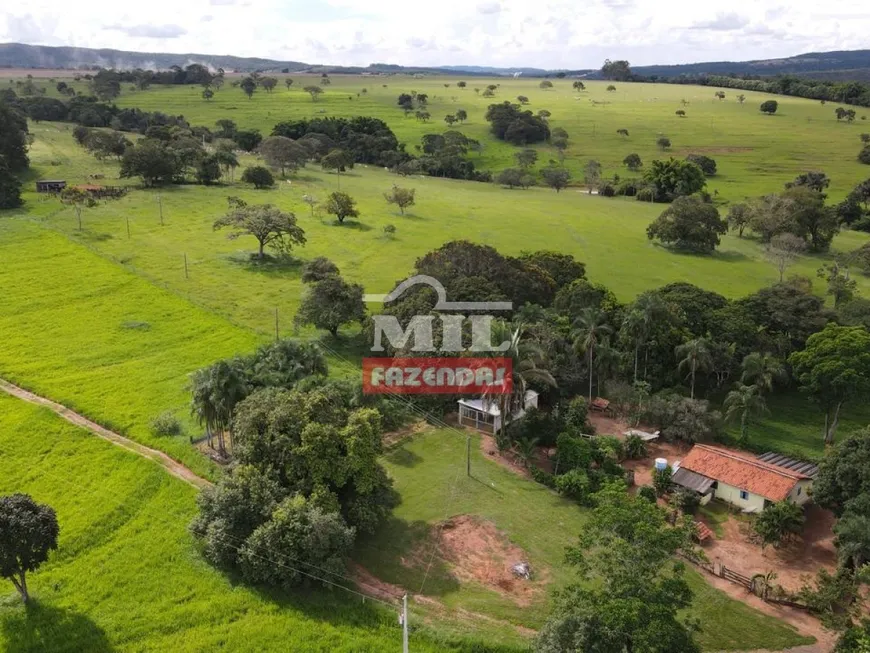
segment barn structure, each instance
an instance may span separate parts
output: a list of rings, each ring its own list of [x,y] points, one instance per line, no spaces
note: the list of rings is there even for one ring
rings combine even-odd
[[[36,183],[36,191],[40,193],[59,193],[66,187],[67,183],[65,180],[38,180]]]
[[[503,422],[500,408],[496,402],[487,398],[482,399],[460,399],[458,403],[460,424],[490,434],[498,433],[502,426]],[[529,408],[538,407],[538,393],[529,389],[525,394],[523,404],[512,412],[510,422],[521,418]]]

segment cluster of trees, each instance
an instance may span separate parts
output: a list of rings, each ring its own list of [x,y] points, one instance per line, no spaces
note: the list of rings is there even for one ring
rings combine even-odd
[[[799,77],[792,75],[780,75],[773,77],[734,77],[715,75],[682,75],[670,78],[660,77],[638,78],[637,81],[652,81],[677,84],[703,85],[801,97],[823,101],[840,102],[845,104],[870,107],[870,84],[856,81],[840,82]]]
[[[815,252],[827,251],[833,238],[839,232],[842,213],[847,213],[850,202],[858,203],[858,196],[853,194],[839,207],[825,205],[826,194],[822,191],[831,183],[824,173],[812,172],[800,175],[780,193],[767,195],[749,202],[732,205],[729,210],[728,225],[742,236],[746,228],[750,229],[766,244],[771,244],[776,237],[789,233],[804,243],[806,248]]]
[[[218,149],[211,153],[205,150],[201,141],[186,130],[170,129],[163,133],[141,139],[134,145],[126,145],[121,158],[120,176],[124,178],[139,177],[145,186],[152,186],[160,184],[183,183],[192,180],[206,185],[218,181],[223,174],[224,166],[236,167],[238,164],[231,150]],[[90,140],[86,140],[82,142],[87,146]],[[115,142],[107,138],[108,142]]]
[[[528,110],[522,110],[519,105],[505,101],[501,104],[493,104],[489,106],[485,116],[486,120],[491,123],[491,131],[496,138],[517,145],[524,145],[547,141],[551,136],[549,126],[544,118],[536,115]]]
[[[427,134],[423,136],[418,147],[421,155],[417,158],[409,156],[396,165],[389,167],[397,173],[403,176],[422,174],[433,176],[476,181],[491,181],[490,172],[477,170],[473,161],[467,158],[469,151],[481,152],[481,145],[479,141],[469,138],[459,131],[448,131],[441,134]]]
[[[379,165],[393,167],[409,158],[393,132],[382,119],[360,116],[352,118],[339,118],[333,117],[295,120],[278,123],[272,130],[272,136],[281,136],[296,141],[309,150],[311,159],[317,160],[333,150],[339,149],[347,153],[353,162]]]
[[[214,72],[202,64],[193,63],[185,67],[175,65],[164,71],[141,70],[143,69],[125,70],[102,69],[93,75],[85,75],[91,90],[99,99],[108,100],[116,98],[121,93],[121,84],[126,83],[134,85],[137,90],[146,90],[151,84],[166,85],[197,85],[220,88],[224,81],[224,69],[218,69]]]
[[[20,113],[17,109],[0,99],[0,209],[18,208],[22,203],[21,194],[21,183],[17,176],[29,166],[28,151],[28,130],[26,117]]]

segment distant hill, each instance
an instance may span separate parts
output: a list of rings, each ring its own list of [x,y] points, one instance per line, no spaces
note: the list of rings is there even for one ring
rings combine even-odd
[[[0,68],[38,68],[79,69],[97,67],[124,69],[141,68],[155,70],[198,63],[230,71],[250,72],[256,70],[265,71],[357,73],[405,73],[483,75],[509,75],[520,73],[526,76],[539,77],[554,74],[558,71],[529,67],[506,68],[468,65],[433,67],[410,67],[393,64],[377,63],[364,67],[327,65],[259,58],[238,57],[229,55],[146,53],[106,49],[41,46],[12,43],[0,44]],[[788,58],[734,62],[726,61],[670,65],[637,66],[632,69],[635,74],[645,77],[672,77],[705,75],[750,75],[769,76],[788,74],[836,80],[870,80],[870,49],[802,54]],[[568,75],[594,78],[600,77],[596,69],[571,70]]]

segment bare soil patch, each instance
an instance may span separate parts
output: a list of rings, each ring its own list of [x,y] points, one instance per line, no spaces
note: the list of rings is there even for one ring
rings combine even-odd
[[[394,431],[384,433],[382,437],[382,442],[384,449],[388,449],[405,439],[412,437],[430,428],[427,423],[421,420]]]
[[[644,459],[632,460],[626,460],[622,464],[625,469],[634,471],[635,487],[643,485],[652,485],[652,475],[656,458],[665,458],[670,465],[684,457],[692,447],[683,443],[671,443],[657,440],[647,443],[647,455]]]
[[[683,148],[676,151],[681,155],[694,154],[722,154],[748,152],[752,151],[756,148],[750,147],[730,146],[698,146],[700,147]]]
[[[542,572],[533,568],[533,580],[527,580],[515,577],[512,570],[513,565],[528,561],[526,554],[521,548],[511,543],[505,535],[498,530],[492,522],[470,515],[461,515],[447,520],[437,526],[439,552],[442,558],[451,564],[453,573],[461,581],[473,581],[512,599],[516,603],[522,606],[531,604],[543,591]]]

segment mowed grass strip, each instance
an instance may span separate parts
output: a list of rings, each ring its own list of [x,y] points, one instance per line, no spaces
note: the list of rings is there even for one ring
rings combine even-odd
[[[217,359],[252,350],[260,340],[254,333],[237,327],[171,293],[157,287],[61,236],[22,221],[0,222],[0,285],[3,289],[3,305],[0,317],[0,376],[61,403],[144,444],[163,450],[201,474],[212,475],[212,465],[189,444],[188,436],[199,434],[189,415],[187,381],[190,372]],[[185,434],[175,437],[155,436],[149,422],[164,410],[171,410],[185,426]]]
[[[550,607],[549,591],[575,580],[575,571],[564,562],[565,547],[575,543],[584,526],[586,511],[534,482],[521,477],[483,456],[478,435],[471,435],[472,475],[468,478],[465,467],[465,435],[452,429],[429,430],[401,443],[384,456],[385,464],[403,499],[392,519],[376,536],[360,542],[356,558],[378,577],[433,597],[447,605],[491,615],[534,629],[544,624]],[[545,579],[549,590],[530,605],[521,607],[504,594],[474,583],[457,582],[448,563],[435,552],[433,534],[444,519],[470,514],[490,521],[516,545],[523,549],[536,577]],[[687,577],[696,599],[688,615],[699,619],[703,629],[697,638],[705,650],[781,649],[813,641],[798,635],[791,627],[742,604],[707,584],[699,574],[689,567]]]
[[[308,590],[285,594],[243,586],[204,563],[186,527],[195,514],[195,490],[166,474],[154,464],[93,437],[45,410],[0,394],[0,494],[23,492],[56,509],[60,526],[60,547],[45,565],[27,579],[35,602],[26,612],[9,581],[0,580],[0,650],[18,653],[140,651],[245,651],[380,652],[400,649],[402,635],[393,612],[338,591]],[[433,643],[427,634],[414,634],[414,649],[427,652],[457,650],[448,643]]]

